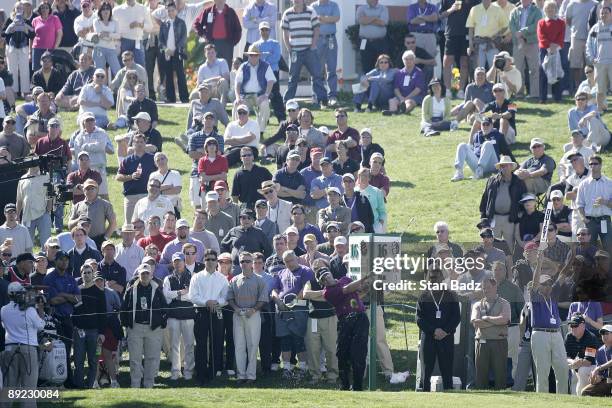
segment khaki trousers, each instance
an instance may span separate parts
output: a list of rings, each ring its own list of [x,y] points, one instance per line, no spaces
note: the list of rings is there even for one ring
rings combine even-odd
[[[321,349],[322,347],[325,354],[327,372],[327,380],[336,380],[338,377],[337,340],[338,335],[337,330],[338,320],[336,314],[330,317],[317,319],[309,318],[308,320],[305,340],[309,372],[314,380],[321,378],[320,363]],[[313,325],[316,326],[313,331]]]
[[[145,388],[152,388],[159,370],[160,358],[163,335],[161,327],[151,331],[149,325],[134,323],[132,328],[127,328],[128,340],[128,347],[130,362],[130,366],[131,388],[140,388],[141,379]],[[144,357],[144,370],[143,367],[143,355]]]
[[[554,332],[548,332],[533,330],[531,338],[531,344],[532,354],[536,371],[537,382],[536,383],[536,392],[548,393],[548,378],[551,366],[555,372],[556,384],[556,394],[568,394],[568,369],[567,365],[564,341],[560,331]]]
[[[234,343],[237,373],[237,377],[239,380],[243,379],[256,380],[257,353],[261,332],[261,316],[259,312],[255,312],[250,318],[246,316],[241,316],[235,312],[233,315],[233,327]]]
[[[270,116],[270,107],[269,98],[260,103],[257,102],[257,95],[245,95],[244,100],[245,104],[250,108],[248,109],[255,111],[258,124],[261,132],[265,132],[266,127]],[[235,120],[239,119],[236,110],[237,106],[234,102],[232,112],[232,118]]]
[[[376,313],[376,336],[377,358],[384,374],[389,377],[394,371],[394,367],[389,346],[386,340],[386,331],[384,323],[384,314],[381,306],[377,306]],[[368,320],[370,317],[370,307],[369,306],[367,312]],[[367,358],[365,362],[369,361]]]

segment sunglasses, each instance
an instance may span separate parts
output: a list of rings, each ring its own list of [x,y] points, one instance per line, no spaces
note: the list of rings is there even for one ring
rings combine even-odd
[[[348,116],[344,114],[340,114],[335,116],[336,120],[338,118],[340,118]]]
[[[577,233],[577,236],[587,236],[591,234],[588,233]]]
[[[145,275],[147,276],[150,275],[150,272],[142,271],[144,272],[140,272],[141,277],[142,276],[146,276]]]
[[[266,190],[265,192],[264,190],[264,195],[268,195],[272,193],[273,193],[274,190]]]
[[[584,97],[579,97],[581,98],[577,98],[574,100],[579,101],[584,101],[587,99]]]
[[[245,154],[241,155],[241,157],[251,157],[254,155],[252,154]]]
[[[549,227],[548,232],[556,232],[556,229],[552,228],[550,228]]]
[[[505,90],[501,89],[496,89],[492,91],[495,93],[502,92]]]
[[[238,115],[247,115],[248,113],[244,111],[238,111]]]
[[[186,252],[183,254],[188,256],[191,255],[196,255],[196,252]]]
[[[600,166],[601,164],[602,163],[595,162],[591,162],[590,161],[589,166],[593,167],[594,166]]]
[[[220,262],[218,263],[225,264],[229,264],[232,262],[229,260],[221,260],[217,262]]]
[[[298,110],[294,109],[287,109],[288,112],[295,112]]]
[[[95,77],[98,78],[105,78],[105,75],[103,74],[96,74]]]
[[[561,198],[554,198],[551,200],[556,201],[561,201]]]
[[[1,253],[2,257],[11,257],[12,255],[12,253]]]
[[[305,215],[301,212],[299,213],[295,213],[295,212],[291,214],[292,216],[303,215]]]
[[[52,124],[50,125],[49,126],[49,127],[54,128],[58,128],[61,126],[58,124]]]

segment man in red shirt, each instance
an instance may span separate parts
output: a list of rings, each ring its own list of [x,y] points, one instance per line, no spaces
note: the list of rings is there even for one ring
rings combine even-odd
[[[233,60],[233,48],[240,40],[242,32],[241,23],[234,9],[230,7],[226,4],[226,0],[214,0],[214,4],[203,9],[193,23],[193,28],[197,33],[199,37],[203,38],[205,42],[214,44],[216,48],[218,57],[226,60],[230,64]]]
[[[89,153],[85,151],[81,151],[78,155],[78,169],[68,174],[67,179],[67,184],[73,186],[73,203],[75,204],[81,201],[85,198],[83,187],[84,182],[89,179],[94,180],[99,186],[102,182],[102,178],[99,172],[90,168],[90,162]]]
[[[168,242],[172,241],[176,237],[164,234],[160,231],[161,227],[161,220],[159,216],[153,215],[148,219],[148,225],[149,235],[139,239],[136,244],[144,249],[150,244],[155,244],[159,250],[159,253],[161,253]]]
[[[335,116],[338,128],[328,136],[326,150],[332,154],[332,160],[337,157],[336,150],[336,141],[341,140],[346,140],[349,146],[348,157],[360,163],[361,159],[361,154],[359,144],[360,135],[356,129],[348,126],[348,114],[346,108],[337,108],[335,111]]]

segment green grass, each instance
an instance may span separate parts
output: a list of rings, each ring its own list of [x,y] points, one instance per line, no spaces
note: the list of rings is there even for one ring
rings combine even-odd
[[[170,390],[156,389],[147,391],[118,389],[86,392],[65,391],[62,395],[62,406],[68,407],[149,408],[164,406],[169,408],[188,407],[286,407],[290,406],[301,407],[368,407],[403,408],[409,406],[423,408],[438,408],[442,406],[459,406],[463,404],[472,408],[511,407],[521,406],[533,408],[554,406],[555,408],[610,407],[610,398],[581,398],[566,396],[559,397],[553,394],[518,393],[514,392],[468,392],[446,393],[398,393],[370,392],[358,393],[305,389],[271,389],[267,388],[255,389],[234,389],[190,388],[191,389]]]
[[[459,131],[425,139],[419,134],[420,108],[411,115],[387,118],[377,113],[349,114],[349,125],[358,129],[369,127],[373,130],[375,142],[383,146],[386,153],[386,169],[391,180],[391,189],[388,206],[390,232],[402,233],[406,244],[433,240],[433,224],[439,220],[447,220],[451,229],[451,239],[457,242],[473,242],[477,239],[475,225],[479,218],[478,205],[486,180],[450,183],[456,146],[468,138],[467,125],[463,124]],[[132,407],[222,406],[269,406],[271,401],[276,401],[278,406],[293,404],[322,407],[357,405],[394,407],[406,406],[409,401],[419,407],[469,403],[470,407],[515,406],[543,407],[554,403],[557,407],[610,406],[610,400],[580,399],[541,394],[504,392],[433,394],[410,394],[383,392],[356,394],[304,389],[295,390],[291,385],[283,384],[277,375],[258,379],[257,391],[234,389],[233,380],[218,380],[208,388],[193,388],[195,383],[180,381],[176,385],[171,383],[168,362],[162,361],[157,390],[138,390],[65,391],[64,406]],[[539,105],[520,101],[517,118],[518,137],[512,151],[520,162],[529,156],[528,142],[533,137],[541,137],[547,142],[547,153],[557,161],[561,156],[563,144],[570,140],[565,116],[572,103]],[[412,309],[389,307],[387,311],[387,338],[391,348],[396,371],[415,370],[418,333]],[[168,155],[171,168],[179,170],[183,177],[184,218],[192,219],[193,211],[187,199],[191,161],[172,140],[184,130],[187,109],[160,106],[160,123],[158,127],[164,139],[163,149]],[[114,180],[116,158],[108,156],[110,197],[118,217],[118,225],[123,223],[122,185]],[[332,110],[314,112],[316,125],[334,129],[335,121]],[[406,384],[391,386],[379,377],[379,387],[384,391],[414,390],[414,376]],[[76,129],[75,113],[62,113],[65,139]],[[125,361],[121,366],[120,383],[125,387],[129,386],[129,367]],[[414,298],[396,295],[388,298],[386,302],[414,304]],[[606,153],[604,157],[604,173],[612,175],[612,154]],[[267,137],[276,129],[277,121],[273,118],[266,132]],[[610,127],[612,123],[609,113],[604,119]],[[119,132],[111,132],[111,140]],[[229,181],[234,176],[230,170]]]

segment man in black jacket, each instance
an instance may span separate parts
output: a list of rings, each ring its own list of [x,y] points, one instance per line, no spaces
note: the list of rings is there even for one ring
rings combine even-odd
[[[163,293],[162,287],[152,280],[152,271],[149,265],[140,265],[137,269],[138,279],[127,289],[122,306],[120,318],[123,326],[127,328],[128,338],[128,348],[130,359],[131,388],[140,388],[142,379],[145,388],[152,388],[159,368],[161,349],[163,338],[163,330],[166,326],[167,313],[166,313],[167,303]],[[144,354],[144,371],[142,362]]]
[[[164,56],[164,67],[166,82],[166,91],[167,101],[171,103],[176,103],[176,98],[174,84],[174,74],[176,71],[177,77],[178,89],[181,102],[185,103],[189,102],[189,94],[186,82],[186,77],[183,66],[183,60],[185,57],[185,50],[187,39],[187,31],[185,23],[181,18],[177,17],[177,11],[175,3],[171,1],[165,5],[168,15],[168,19],[161,24],[159,36],[160,49]],[[170,30],[173,30],[173,35],[170,35]]]
[[[361,221],[364,225],[366,233],[373,233],[374,214],[372,208],[368,199],[365,195],[361,195],[359,191],[355,191],[355,179],[354,175],[350,173],[347,173],[342,176],[342,184],[344,189],[344,193],[342,197],[342,204],[350,209],[353,215],[352,216],[351,221]],[[353,208],[356,208],[357,217],[354,216]]]
[[[502,155],[496,166],[500,173],[492,176],[488,180],[480,202],[480,208],[481,218],[486,218],[490,221],[494,222],[494,235],[498,238],[503,237],[512,248],[514,241],[515,224],[519,222],[520,200],[527,190],[525,183],[521,180],[513,173],[519,165],[508,156]],[[500,193],[500,200],[496,199]]]
[[[81,273],[81,267],[87,259],[94,259],[98,262],[102,261],[102,256],[98,250],[89,246],[86,241],[87,235],[85,228],[79,225],[73,228],[71,231],[72,238],[75,243],[74,247],[67,252],[70,259],[70,265],[69,270],[72,276],[76,279]]]
[[[79,285],[80,293],[80,302],[75,305],[72,320],[74,329],[73,334],[74,359],[75,369],[73,379],[76,388],[92,388],[95,383],[98,359],[96,352],[97,344],[101,344],[105,341],[104,333],[106,322],[106,300],[104,291],[99,289],[94,283],[94,272],[91,266],[83,265],[80,269],[83,284]],[[87,384],[84,381],[84,364],[86,353],[88,364]]]
[[[421,381],[423,391],[431,391],[430,379],[437,359],[443,381],[444,389],[451,390],[453,386],[452,380],[453,368],[454,336],[455,330],[460,322],[460,311],[458,299],[455,293],[440,286],[444,279],[441,269],[432,269],[427,272],[431,290],[422,291],[417,304],[417,324],[421,332],[421,348],[420,353],[423,366]]]
[[[41,57],[42,67],[33,73],[32,77],[31,86],[32,88],[38,86],[42,87],[45,92],[50,92],[57,94],[62,88],[65,82],[65,78],[60,71],[54,68],[52,54],[47,50]]]

